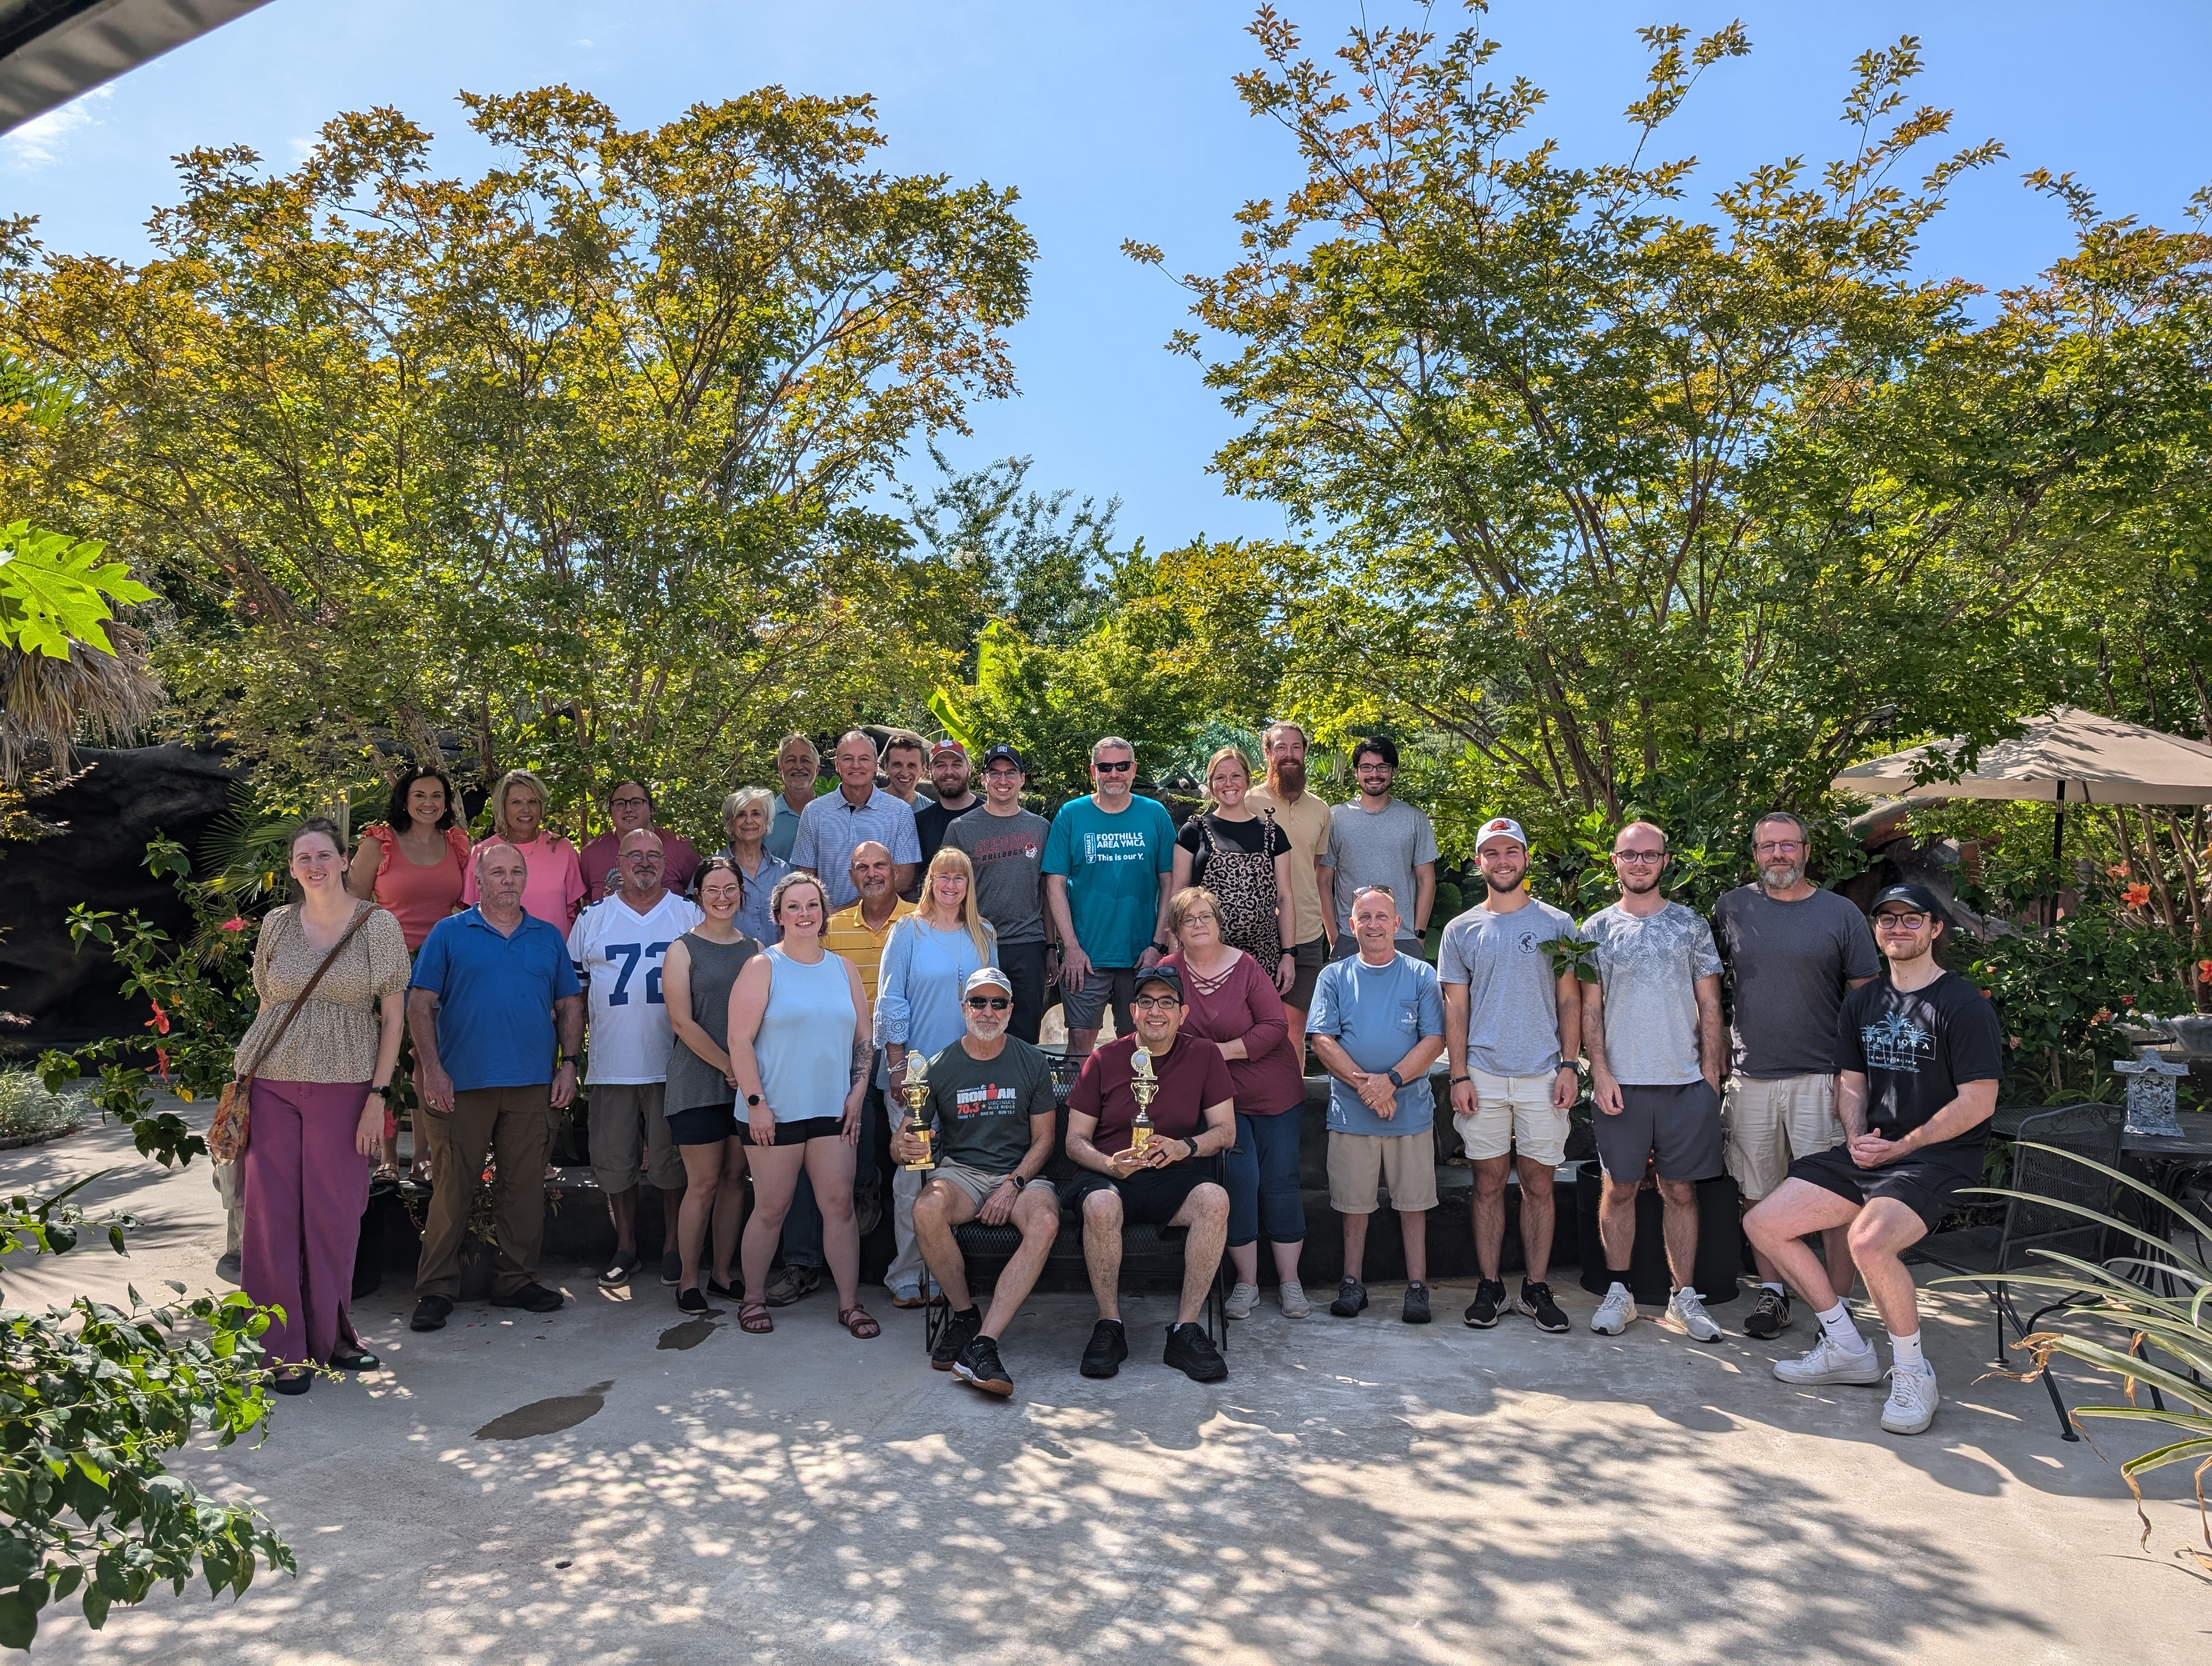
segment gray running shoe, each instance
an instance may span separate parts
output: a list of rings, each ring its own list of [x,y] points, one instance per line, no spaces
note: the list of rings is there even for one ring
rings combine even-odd
[[[1279,1290],[1279,1298],[1284,1317],[1295,1320],[1302,1320],[1311,1316],[1312,1306],[1300,1283],[1295,1280],[1282,1282]]]
[[[1258,1306],[1261,1292],[1255,1284],[1237,1282],[1224,1304],[1225,1316],[1231,1320],[1244,1320],[1249,1318]]]
[[[1639,1316],[1633,1298],[1625,1286],[1615,1283],[1608,1291],[1589,1323],[1593,1333],[1618,1335]]]
[[[1719,1341],[1723,1334],[1722,1329],[1707,1311],[1698,1292],[1688,1286],[1675,1292],[1668,1305],[1668,1318],[1693,1340],[1705,1343]]]

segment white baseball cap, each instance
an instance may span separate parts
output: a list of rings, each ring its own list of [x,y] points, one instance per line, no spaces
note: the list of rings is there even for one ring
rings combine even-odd
[[[997,988],[1010,995],[1014,993],[1008,975],[996,966],[984,966],[969,975],[963,984],[963,994],[972,994],[979,988]]]
[[[1501,816],[1486,821],[1478,831],[1476,844],[1477,852],[1492,838],[1500,836],[1509,838],[1521,845],[1525,851],[1528,847],[1528,841],[1520,824],[1511,818]]]

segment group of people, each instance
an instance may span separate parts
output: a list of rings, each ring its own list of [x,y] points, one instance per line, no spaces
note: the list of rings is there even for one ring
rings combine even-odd
[[[1547,1284],[1556,1179],[1588,1067],[1607,1284],[1589,1329],[1618,1336],[1639,1316],[1630,1288],[1638,1191],[1658,1191],[1671,1292],[1662,1322],[1701,1342],[1722,1335],[1696,1286],[1699,1181],[1733,1175],[1762,1280],[1744,1332],[1771,1340],[1791,1325],[1793,1289],[1819,1318],[1813,1350],[1774,1369],[1792,1383],[1878,1383],[1885,1375],[1845,1301],[1863,1276],[1893,1349],[1884,1428],[1923,1430],[1937,1406],[1904,1255],[1978,1179],[2001,1061],[1990,1003],[1934,959],[1942,910],[1916,886],[1885,890],[1866,914],[1808,880],[1806,824],[1778,811],[1754,828],[1755,880],[1723,897],[1711,924],[1663,892],[1667,836],[1646,820],[1620,828],[1611,851],[1619,899],[1581,922],[1528,893],[1529,840],[1509,817],[1482,824],[1474,854],[1485,892],[1425,952],[1438,850],[1427,817],[1393,794],[1398,753],[1381,737],[1352,749],[1357,797],[1332,807],[1307,788],[1304,733],[1285,722],[1263,735],[1264,769],[1231,746],[1208,760],[1204,806],[1182,826],[1133,787],[1135,750],[1115,736],[1091,747],[1091,790],[1044,818],[1023,807],[1024,760],[1002,745],[973,764],[958,742],[846,733],[831,753],[836,790],[814,793],[822,760],[801,735],[778,749],[779,791],[746,787],[725,801],[726,847],[708,858],[656,822],[647,783],[613,787],[605,833],[578,851],[546,830],[544,783],[514,770],[492,790],[493,833],[472,845],[459,830],[453,784],[434,769],[410,770],[348,863],[330,822],[305,822],[290,842],[297,902],[271,913],[255,954],[262,1012],[238,1050],[254,1081],[241,1192],[243,1284],[288,1315],[268,1335],[280,1391],[305,1392],[312,1364],[373,1368],[346,1312],[351,1251],[371,1158],[395,1154],[384,1096],[411,1042],[417,1149],[432,1173],[412,1327],[434,1331],[452,1314],[477,1178],[493,1159],[494,1304],[550,1312],[564,1298],[538,1279],[548,1153],[585,1060],[589,1152],[617,1238],[603,1283],[639,1273],[638,1187],[662,1194],[661,1276],[686,1312],[734,1301],[743,1330],[764,1334],[827,1273],[852,1336],[880,1335],[860,1296],[860,1237],[883,1209],[878,1152],[890,1158],[895,1305],[946,1304],[932,1363],[987,1392],[1012,1393],[1000,1343],[1069,1216],[1078,1224],[1098,1314],[1079,1369],[1111,1377],[1128,1355],[1118,1303],[1123,1225],[1182,1231],[1184,1280],[1164,1361],[1202,1382],[1227,1373],[1200,1316],[1226,1255],[1232,1321],[1256,1313],[1264,1234],[1285,1317],[1308,1318],[1298,1150],[1308,1051],[1328,1080],[1327,1182],[1344,1253],[1332,1315],[1363,1311],[1368,1221],[1387,1201],[1398,1215],[1407,1279],[1401,1318],[1430,1322],[1426,1216],[1435,1207],[1438,1060],[1453,1134],[1470,1166],[1477,1285],[1463,1322],[1484,1329],[1513,1310],[1552,1334],[1571,1328]],[[956,1229],[972,1219],[1015,1231],[986,1310],[973,1295]],[[1059,1146],[1053,1061],[1036,1043],[1055,989],[1075,1074]],[[1509,1181],[1518,1178],[1523,1276],[1510,1302],[1501,1272]]]

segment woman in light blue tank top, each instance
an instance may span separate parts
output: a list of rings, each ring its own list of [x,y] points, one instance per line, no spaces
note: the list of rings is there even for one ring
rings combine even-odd
[[[809,1177],[823,1219],[823,1250],[839,1293],[838,1320],[857,1338],[874,1337],[880,1329],[858,1301],[859,1237],[853,1200],[854,1158],[872,1049],[869,1006],[854,967],[821,945],[829,910],[823,889],[812,874],[796,871],[778,880],[769,905],[781,941],[745,964],[731,991],[727,1052],[738,1084],[737,1115],[749,1128],[755,1206],[742,1237],[744,1292],[738,1322],[747,1333],[769,1332],[774,1324],[763,1299],[772,1262],[802,1167]]]

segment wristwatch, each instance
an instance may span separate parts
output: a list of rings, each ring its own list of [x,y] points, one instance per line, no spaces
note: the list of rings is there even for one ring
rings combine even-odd
[[[747,1094],[745,1097],[745,1102],[749,1108],[758,1107],[763,1102],[763,1096],[757,1094]]]
[[[1188,1149],[1188,1157],[1186,1160],[1194,1159],[1199,1155],[1195,1138],[1185,1137],[1184,1142]]]
[[[1164,939],[1157,938],[1152,941],[1151,946],[1154,952],[1164,955],[1169,952],[1169,944]]]
[[[1399,1072],[1395,1067],[1386,1071],[1385,1075],[1395,1087],[1401,1088],[1406,1085]]]
[[[1471,1075],[1459,1075],[1449,1077],[1448,1085],[1453,1085],[1471,1081]]]

